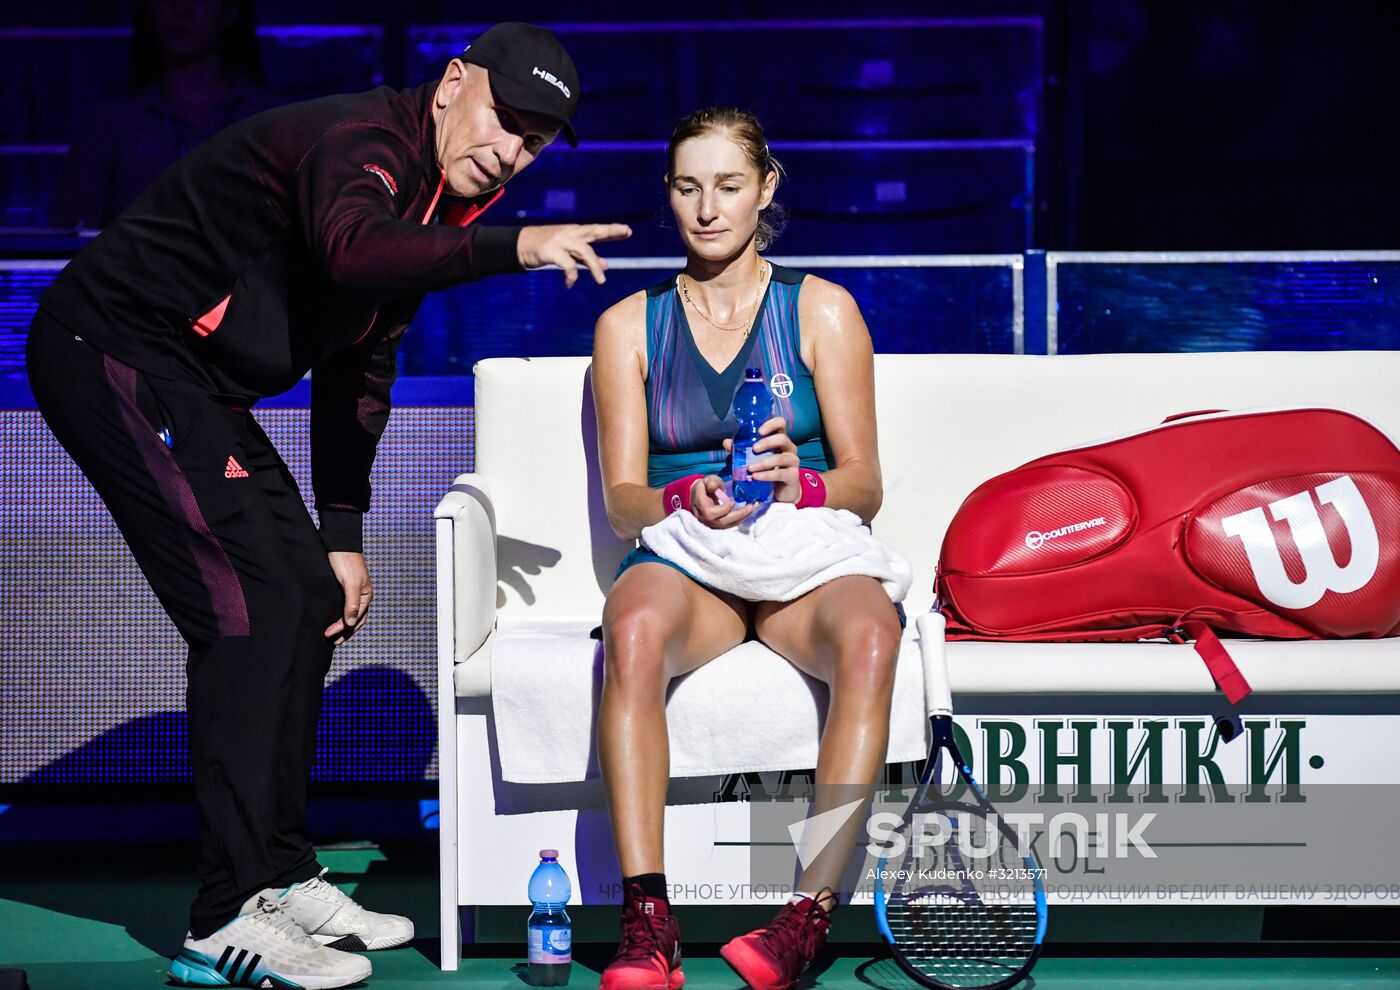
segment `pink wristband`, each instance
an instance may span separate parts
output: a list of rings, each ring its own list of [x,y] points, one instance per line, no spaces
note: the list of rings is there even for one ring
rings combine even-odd
[[[796,503],[796,508],[824,507],[826,500],[826,485],[820,474],[813,470],[805,468],[799,468],[800,495]]]
[[[666,515],[682,510],[691,511],[691,492],[694,482],[703,478],[701,474],[693,474],[675,480],[666,485],[663,492],[663,505]]]

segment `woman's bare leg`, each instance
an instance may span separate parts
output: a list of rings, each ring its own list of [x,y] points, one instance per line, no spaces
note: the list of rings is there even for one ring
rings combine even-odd
[[[736,599],[716,595],[667,565],[647,561],[627,569],[608,594],[603,615],[605,678],[598,722],[599,757],[622,876],[664,872],[663,857],[664,806],[669,776],[669,745],[664,703],[669,680],[698,667],[744,641],[748,627],[747,606]]]
[[[863,797],[867,802],[886,757],[892,691],[901,635],[897,613],[878,581],[872,578],[851,576],[834,580],[789,603],[763,603],[754,612],[757,637],[800,669],[826,682],[830,688],[830,704],[818,756],[816,798],[812,813],[816,815]],[[839,886],[841,873],[864,829],[867,805],[853,814],[820,855],[802,873],[797,888],[811,892]],[[825,897],[823,906],[830,907],[835,899]]]

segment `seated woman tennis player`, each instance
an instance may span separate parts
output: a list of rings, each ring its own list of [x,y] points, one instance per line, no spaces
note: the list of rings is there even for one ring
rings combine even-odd
[[[666,187],[687,260],[683,272],[610,307],[597,322],[592,363],[602,477],[609,520],[622,537],[633,538],[674,511],[692,513],[709,528],[735,527],[757,508],[737,503],[723,489],[728,447],[737,427],[731,408],[747,367],[761,367],[775,394],[775,417],[764,424],[753,477],[773,483],[776,501],[850,509],[868,523],[883,500],[874,408],[872,342],[850,293],[824,279],[775,265],[759,255],[776,233],[769,221],[780,174],[757,119],[744,111],[727,108],[697,111],[679,122],[669,142]],[[599,753],[625,891],[621,946],[602,976],[601,990],[674,990],[683,984],[679,924],[669,909],[663,859],[663,816],[669,768],[665,699],[668,682],[754,637],[831,688],[817,771],[816,813],[850,800],[848,789],[860,784],[867,797],[885,758],[894,671],[901,633],[900,615],[876,578],[840,576],[792,601],[750,603],[716,591],[642,546],[624,558],[603,610],[605,677],[598,728]],[[852,814],[846,828],[801,875],[796,893],[767,927],[731,940],[721,954],[754,990],[776,990],[792,985],[825,942],[838,879],[865,819]]]

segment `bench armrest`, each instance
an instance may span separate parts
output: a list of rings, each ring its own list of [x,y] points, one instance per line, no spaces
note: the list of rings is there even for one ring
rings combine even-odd
[[[487,638],[496,621],[497,569],[495,514],[484,479],[475,473],[459,476],[434,511],[437,566],[437,605],[440,664],[459,663],[475,653]]]

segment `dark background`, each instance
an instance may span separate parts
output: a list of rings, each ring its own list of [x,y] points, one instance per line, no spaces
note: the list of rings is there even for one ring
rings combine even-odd
[[[1066,92],[1066,137],[1082,127],[1081,158],[1066,154],[1066,220],[1056,232],[1073,249],[1381,248],[1395,245],[1400,210],[1392,189],[1396,170],[1395,108],[1400,5],[1385,3],[1136,2],[1103,0],[1056,5],[1065,26],[1066,80],[1080,80],[1081,93]]]
[[[1400,208],[1392,189],[1399,4],[1358,2],[1152,2],[1129,0],[963,3],[669,3],[664,6],[596,3],[284,2],[255,4],[260,25],[380,25],[383,42],[377,71],[355,77],[329,48],[267,57],[269,85],[297,98],[321,91],[419,82],[409,41],[412,26],[523,19],[551,25],[627,21],[735,21],[965,17],[1038,17],[1043,23],[1040,67],[1012,49],[1001,53],[1002,64],[961,65],[958,43],[926,42],[927,33],[851,31],[839,44],[894,63],[893,75],[865,80],[867,107],[890,106],[885,133],[917,138],[1024,137],[1034,142],[1035,208],[1031,228],[979,218],[993,200],[1002,208],[1019,193],[978,180],[978,168],[930,169],[925,158],[838,153],[832,163],[810,163],[792,177],[799,214],[859,212],[892,228],[889,253],[1056,249],[1235,249],[1380,248],[1391,246]],[[682,25],[666,36],[667,57],[656,59],[657,35],[639,34],[616,43],[607,58],[580,58],[585,116],[608,124],[584,139],[664,139],[676,114],[715,93],[769,111],[771,140],[862,137],[832,44],[808,45],[811,35],[737,25],[724,32],[695,32]],[[132,3],[0,4],[7,119],[35,119],[2,139],[8,159],[25,142],[64,143],[99,94],[121,92],[122,72],[87,72],[103,60],[84,53],[121,44],[74,37],[70,92],[55,81],[56,42],[26,44],[15,29],[123,26],[132,23]],[[54,163],[6,169],[10,227],[41,227]],[[878,171],[910,183],[905,209],[863,203],[859,177]],[[655,181],[655,159],[619,169],[633,190]],[[763,106],[777,79],[800,79],[779,110]],[[1008,82],[1020,103],[1021,134],[1006,133]],[[827,227],[815,226],[824,253],[842,253]],[[644,215],[660,203],[649,190],[647,204],[628,207]],[[275,66],[295,65],[297,79],[279,78]],[[972,223],[942,223],[961,209]],[[525,213],[545,217],[549,210],[526,203]],[[604,197],[604,210],[628,212]],[[665,99],[638,98],[661,89]],[[853,228],[855,247],[869,248]]]

